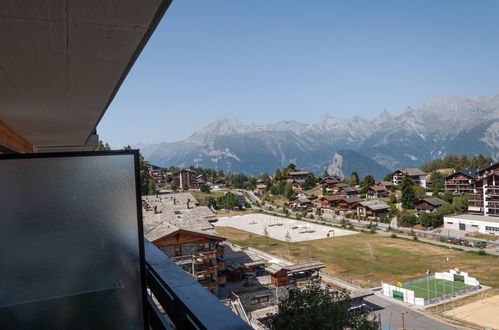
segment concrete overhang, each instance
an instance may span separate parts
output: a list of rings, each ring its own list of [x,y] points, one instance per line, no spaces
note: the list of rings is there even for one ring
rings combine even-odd
[[[86,0],[82,1],[60,0],[6,0],[0,2],[0,121],[32,145],[35,151],[87,150],[93,148],[96,138],[96,127],[118,90],[123,81],[171,2],[171,0]]]

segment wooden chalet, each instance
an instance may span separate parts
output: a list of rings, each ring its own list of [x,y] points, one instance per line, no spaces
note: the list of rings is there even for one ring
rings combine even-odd
[[[289,178],[290,179],[294,181],[297,180],[303,180],[310,176],[311,176],[311,174],[310,172],[302,171],[293,171],[295,172],[291,172],[288,174]]]
[[[390,206],[383,202],[379,200],[369,200],[367,201],[363,201],[356,204],[356,209],[354,213],[360,216],[364,216],[378,218],[387,217],[390,209]]]
[[[293,284],[297,282],[303,281],[307,281],[320,278],[320,269],[324,268],[326,267],[324,263],[320,261],[313,261],[305,263],[291,265],[289,266],[282,266],[275,264],[266,267],[267,272],[271,275],[271,284],[277,287],[285,286],[289,284]]]
[[[446,203],[442,200],[436,197],[430,197],[428,198],[424,198],[416,202],[415,207],[415,209],[418,215],[424,213],[432,213],[436,212],[437,208]]]
[[[298,197],[291,205],[296,208],[297,211],[302,211],[310,209],[312,206],[313,208],[313,204],[308,198],[304,197]]]
[[[476,170],[460,170],[451,174],[445,178],[445,190],[455,194],[473,194],[473,185],[476,181],[478,177],[478,174]]]
[[[343,199],[344,199],[344,197],[339,195],[334,195],[330,196],[324,196],[319,199],[319,205],[317,206],[326,207],[337,207],[339,202]]]
[[[389,189],[388,191],[384,186],[379,185],[375,185],[370,187],[369,186],[366,196],[369,198],[379,198],[388,197],[389,193]]]
[[[267,191],[267,185],[263,184],[257,184],[255,189],[254,192],[254,193],[262,195],[263,194]]]
[[[342,196],[347,197],[357,196],[360,194],[360,190],[357,188],[349,186],[341,188],[337,192],[337,194]]]
[[[363,199],[357,196],[352,196],[354,197],[349,197],[341,199],[338,204],[338,207],[341,209],[345,209],[354,210],[357,204],[363,201]]]
[[[278,287],[287,286],[289,283],[288,271],[284,268],[281,266],[277,264],[271,264],[270,266],[266,267],[266,271],[271,275],[271,284],[274,286]]]

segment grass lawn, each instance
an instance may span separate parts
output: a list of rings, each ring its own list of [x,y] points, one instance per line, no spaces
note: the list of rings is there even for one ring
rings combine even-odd
[[[209,192],[211,193],[205,193],[198,191],[193,191],[195,190],[191,191],[187,191],[190,193],[194,196],[201,206],[207,206],[208,202],[208,199],[211,197],[216,199],[219,197],[223,196],[223,194],[227,191],[218,191],[220,190]]]
[[[415,292],[415,297],[427,299],[431,299],[437,297],[466,288],[470,286],[463,283],[454,281],[454,282],[441,279],[431,279],[424,282],[417,283],[412,285],[404,286],[405,289],[411,290]]]
[[[499,288],[499,257],[490,255],[480,256],[476,254],[454,251],[446,248],[418,242],[374,234],[361,233],[357,235],[353,235],[303,242],[289,243],[289,251],[287,242],[280,241],[228,227],[217,227],[217,231],[236,244],[243,246],[251,246],[283,257],[296,262],[304,262],[309,261],[311,256],[313,260],[322,260],[327,266],[324,273],[332,275],[365,287],[379,286],[381,281],[393,284],[423,277],[426,269],[430,269],[432,272],[447,271],[452,268],[458,267],[486,285]]]

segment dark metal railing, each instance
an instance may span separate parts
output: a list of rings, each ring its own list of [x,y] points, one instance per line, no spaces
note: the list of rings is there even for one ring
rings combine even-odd
[[[173,327],[179,329],[252,329],[249,325],[229,309],[218,299],[184,271],[149,241],[145,240],[146,280],[149,294],[148,307],[151,329],[169,329]],[[164,311],[159,310],[158,303]]]

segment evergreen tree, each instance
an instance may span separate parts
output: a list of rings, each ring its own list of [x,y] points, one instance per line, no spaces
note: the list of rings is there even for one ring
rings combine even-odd
[[[362,193],[366,193],[370,187],[374,185],[375,184],[375,180],[373,176],[371,175],[366,175],[366,176],[362,182],[362,187],[361,191]]]
[[[401,200],[402,204],[403,209],[413,209],[415,205],[416,201],[416,196],[413,188],[414,182],[410,177],[405,176],[402,182],[401,186],[402,196]]]
[[[351,177],[351,181],[352,185],[359,185],[359,178],[358,173],[354,171],[353,173],[352,171]]]

